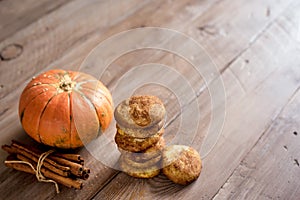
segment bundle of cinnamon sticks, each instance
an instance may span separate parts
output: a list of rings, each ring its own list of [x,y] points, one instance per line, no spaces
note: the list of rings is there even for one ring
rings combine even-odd
[[[71,188],[81,189],[83,184],[82,180],[86,180],[89,176],[90,170],[89,168],[84,167],[84,160],[80,155],[76,154],[62,153],[54,152],[45,158],[40,170],[44,177]],[[13,140],[11,145],[3,145],[1,148],[10,154],[7,158],[5,164],[8,167],[21,171],[33,174],[37,174],[28,164],[28,163],[36,167],[40,157],[44,153],[40,149],[29,146]],[[8,161],[25,161],[23,162],[6,162]]]

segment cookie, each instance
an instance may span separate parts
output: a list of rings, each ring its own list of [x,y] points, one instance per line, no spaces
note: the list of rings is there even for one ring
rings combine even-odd
[[[115,119],[119,127],[130,136],[138,138],[146,138],[156,134],[164,125],[165,121],[165,117],[166,111],[164,106],[162,102],[158,97],[154,96],[142,95],[144,96],[133,96],[130,98],[121,102],[116,108],[114,114]]]
[[[198,178],[200,174],[202,166],[202,164],[200,156],[196,150],[191,147],[186,146],[182,145],[174,145],[166,147],[163,151],[162,156],[163,173],[171,180],[175,183],[183,185],[186,185],[192,182]]]
[[[161,130],[151,137],[145,138],[135,138],[131,136],[129,136],[125,133],[119,128],[117,126],[117,132],[115,136],[115,141],[118,147],[119,148],[126,151],[133,152],[139,152],[145,150],[150,147],[156,144],[160,139],[164,132],[164,128],[161,129]]]
[[[141,168],[133,167],[129,165],[125,162],[123,157],[121,156],[119,160],[119,163],[120,169],[129,175],[133,177],[140,178],[146,178],[144,179],[152,178],[156,176],[160,173],[160,168],[153,166],[145,168]]]
[[[155,166],[158,168],[161,168],[160,165],[161,167],[160,163],[161,159],[161,155],[159,155],[157,156],[145,161],[139,162],[134,161],[129,158],[125,156],[123,156],[123,158],[124,162],[125,162],[130,166],[136,168],[147,168]]]
[[[134,153],[134,152],[125,151],[119,148],[119,150],[121,153],[125,157],[136,162],[144,162],[154,158],[158,156],[160,156],[162,151],[165,146],[165,141],[163,137],[160,137],[159,141],[154,145],[150,147],[143,151],[137,152]]]

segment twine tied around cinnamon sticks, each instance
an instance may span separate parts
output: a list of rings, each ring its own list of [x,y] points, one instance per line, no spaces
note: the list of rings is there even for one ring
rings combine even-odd
[[[81,189],[83,185],[82,180],[88,179],[90,173],[90,169],[84,166],[84,161],[82,157],[78,154],[68,153],[64,153],[52,150],[44,152],[39,149],[32,146],[26,145],[14,140],[13,140],[11,145],[3,145],[2,149],[9,153],[9,155],[4,163],[8,167],[12,168],[16,170],[36,175],[38,180],[44,182],[53,182],[56,188],[59,188],[55,185],[61,184],[66,186],[70,188]]]
[[[12,164],[14,163],[25,164],[29,165],[35,173],[36,177],[39,182],[48,182],[54,183],[56,189],[56,193],[58,193],[60,192],[59,189],[57,182],[51,179],[46,179],[41,172],[41,168],[46,157],[50,155],[50,154],[54,152],[54,150],[49,150],[49,151],[42,153],[38,160],[36,168],[36,170],[32,164],[26,161],[15,160],[9,161],[6,160],[4,163],[7,164],[11,163]]]

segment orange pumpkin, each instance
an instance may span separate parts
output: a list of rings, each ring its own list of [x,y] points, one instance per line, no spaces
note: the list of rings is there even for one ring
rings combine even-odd
[[[80,147],[94,139],[108,127],[112,119],[113,113],[113,104],[111,95],[108,89],[99,81],[93,77],[87,74],[73,71],[55,70],[50,70],[33,78],[25,88],[21,95],[19,105],[19,117],[25,132],[35,140],[40,143],[55,147],[67,149]]]

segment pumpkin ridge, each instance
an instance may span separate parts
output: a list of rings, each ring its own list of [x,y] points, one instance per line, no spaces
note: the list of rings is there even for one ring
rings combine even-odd
[[[50,98],[49,99],[47,102],[47,103],[43,109],[40,116],[39,121],[38,132],[38,136],[40,140],[41,143],[45,144],[42,140],[40,134],[40,130],[39,132],[40,128],[40,124],[41,120],[40,120],[42,117],[46,109],[50,102],[54,97],[58,95],[58,93],[55,94]]]
[[[99,91],[99,92],[106,100],[109,104],[111,106],[113,106],[113,102],[110,101],[104,93],[104,91],[102,90],[96,90]],[[81,87],[81,89],[92,91],[95,91],[93,89],[86,87]]]
[[[108,108],[106,107],[113,107],[110,103],[109,99],[102,93],[98,90],[96,90],[89,88],[79,88],[82,89],[77,92],[82,93],[83,93],[84,96],[91,101],[96,111],[97,116],[101,126],[100,125],[101,131],[103,131],[108,128],[109,123],[110,125],[111,120],[110,119],[108,123],[107,120],[107,119],[112,118],[113,112]],[[101,99],[101,103],[103,105],[98,107],[98,104],[97,104],[99,97]],[[96,94],[97,98],[95,96]]]
[[[25,107],[24,105],[24,109],[20,112],[20,120],[22,124],[22,122],[23,116],[26,108],[27,106],[28,105],[35,99],[40,95],[44,94],[44,93],[48,91],[45,91],[47,90],[43,91],[37,95],[32,98],[28,103]],[[23,94],[25,92],[24,90]]]
[[[72,107],[70,93],[68,93],[69,108],[70,110],[69,109],[70,117],[69,115],[70,119],[70,132],[69,137],[70,135],[69,141],[70,139],[70,144],[69,148],[72,148],[73,141],[72,140],[73,136],[72,138],[72,116],[73,118],[72,113]]]
[[[45,92],[47,91],[43,91],[37,95],[30,100],[26,106],[24,106],[24,108],[20,113],[20,118],[21,124],[23,119],[24,113],[25,111],[28,104],[29,104],[36,98],[40,95],[44,93]]]
[[[98,80],[87,80],[83,81],[77,82],[77,85],[80,86],[83,84],[88,83],[94,82],[98,82]],[[76,79],[73,80],[76,81]]]
[[[102,125],[98,116],[99,116],[99,114],[97,110],[97,109],[93,103],[91,99],[89,99],[86,95],[81,92],[79,92],[82,96],[88,103],[92,105],[97,115],[98,120],[99,124],[99,128],[97,132],[98,132],[97,136],[99,136],[99,132],[101,132]]]
[[[25,108],[20,114],[20,121],[22,125],[23,116],[24,118],[24,114]]]
[[[80,100],[86,103],[84,104],[87,104],[91,110],[90,111],[96,112],[94,113],[96,118],[95,118],[97,125],[97,130],[93,131],[98,133],[97,134],[96,138],[99,134],[99,133],[102,129],[102,125],[100,119],[99,121],[98,113],[96,109],[94,104],[92,103],[90,99],[86,97],[87,96],[80,91],[78,90],[73,90],[72,94],[70,94],[71,96],[72,101],[71,99],[72,110],[71,109],[72,115],[72,121],[70,122],[74,121],[75,128],[77,133],[77,137],[81,142],[84,146],[86,141],[85,139],[87,138],[81,138],[80,134],[76,125],[74,114],[74,109],[73,104],[75,97],[73,96],[79,95],[76,97],[82,99]]]

